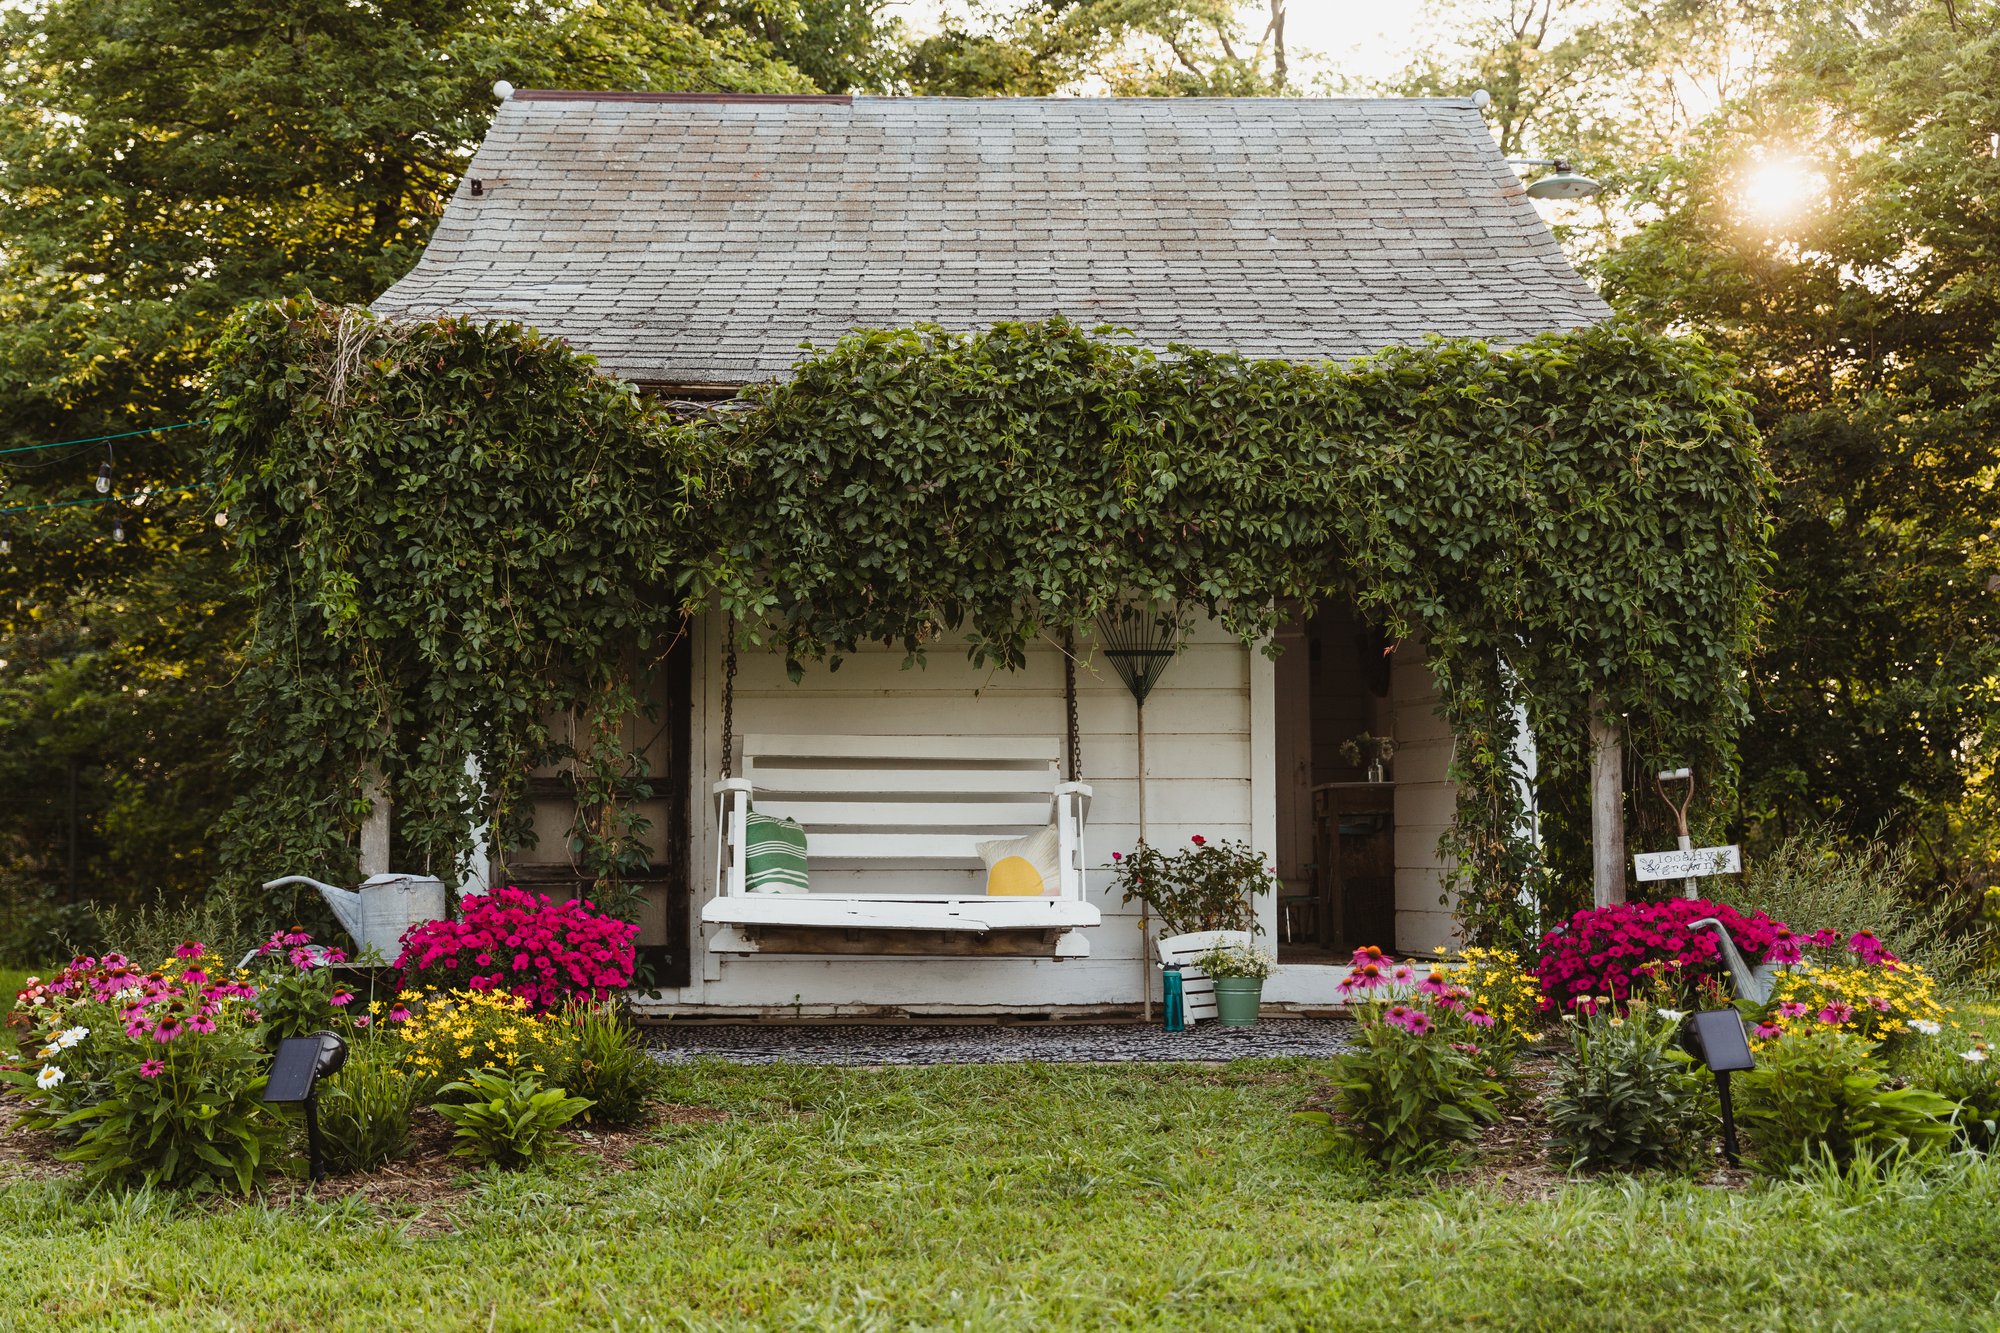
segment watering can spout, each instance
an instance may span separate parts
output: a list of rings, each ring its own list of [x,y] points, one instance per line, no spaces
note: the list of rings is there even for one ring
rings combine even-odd
[[[262,887],[268,890],[290,884],[304,884],[317,889],[333,911],[343,927],[351,934],[359,936],[362,919],[360,894],[306,876],[294,875],[279,878],[265,883]]]

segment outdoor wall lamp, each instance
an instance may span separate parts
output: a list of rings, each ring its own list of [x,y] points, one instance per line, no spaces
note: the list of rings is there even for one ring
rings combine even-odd
[[[1735,1131],[1729,1074],[1755,1067],[1741,1015],[1735,1008],[1694,1013],[1688,1017],[1684,1038],[1693,1053],[1715,1075],[1722,1121],[1724,1156],[1731,1166],[1740,1165]]]
[[[316,1087],[318,1079],[335,1074],[344,1066],[348,1046],[338,1034],[324,1030],[303,1037],[282,1039],[263,1093],[263,1102],[270,1104],[303,1104],[308,1141],[309,1179],[315,1183],[324,1178],[325,1172],[316,1112]]]

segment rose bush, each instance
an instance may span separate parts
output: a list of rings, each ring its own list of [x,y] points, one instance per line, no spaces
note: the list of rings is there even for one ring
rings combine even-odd
[[[507,886],[463,899],[459,918],[420,923],[405,934],[396,963],[404,988],[431,986],[479,991],[504,990],[526,1001],[531,1012],[544,1013],[560,1008],[571,999],[601,1000],[629,986],[634,969],[637,926],[601,913],[589,900],[556,901],[542,894]]]

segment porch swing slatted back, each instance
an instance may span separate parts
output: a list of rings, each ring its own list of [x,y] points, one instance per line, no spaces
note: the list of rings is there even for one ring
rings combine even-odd
[[[980,865],[977,842],[1042,827],[1049,823],[1060,755],[1054,738],[752,736],[745,738],[743,776],[754,785],[758,812],[797,820],[808,832],[808,857],[819,862],[891,863],[972,869]]]

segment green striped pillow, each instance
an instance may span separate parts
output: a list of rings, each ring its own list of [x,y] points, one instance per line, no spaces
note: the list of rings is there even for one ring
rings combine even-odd
[[[759,814],[753,811],[747,815],[746,846],[746,891],[753,893],[803,893],[808,891],[806,841],[806,832],[794,819]]]

